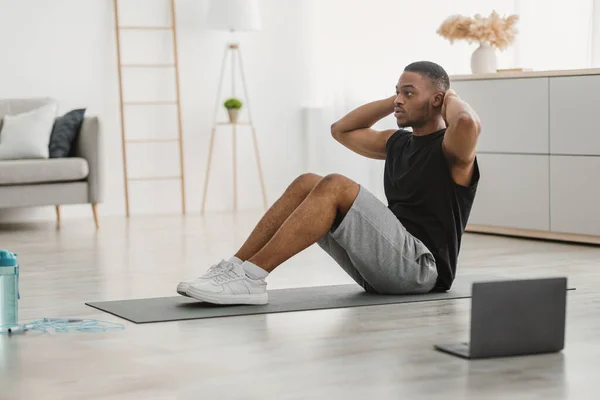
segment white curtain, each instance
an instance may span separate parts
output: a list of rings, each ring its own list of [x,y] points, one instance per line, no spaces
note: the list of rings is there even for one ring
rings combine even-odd
[[[600,0],[593,0],[591,17],[591,33],[589,43],[590,50],[591,56],[591,67],[600,67]]]
[[[517,14],[521,17],[517,26],[519,30],[515,43],[505,51],[497,53],[499,68],[531,68],[536,70],[574,69],[600,67],[600,0],[578,0],[571,2],[563,0],[422,0],[418,2],[410,0],[310,0],[312,19],[307,31],[310,38],[312,59],[310,66],[311,86],[305,131],[310,162],[306,168],[322,173],[339,172],[352,177],[383,198],[382,173],[383,163],[362,158],[334,143],[328,132],[331,123],[355,107],[366,102],[393,95],[396,81],[405,65],[415,60],[430,60],[440,63],[451,74],[470,74],[470,57],[477,45],[459,41],[452,44],[435,33],[444,18],[454,14],[469,15],[479,14],[488,15],[494,10],[502,15]],[[380,123],[378,127],[395,127],[395,121],[390,117]]]

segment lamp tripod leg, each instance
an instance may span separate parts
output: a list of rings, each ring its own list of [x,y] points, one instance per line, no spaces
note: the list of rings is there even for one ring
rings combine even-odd
[[[219,81],[217,92],[217,98],[214,113],[210,141],[208,159],[207,163],[205,180],[203,198],[201,213],[203,216],[205,209],[206,198],[207,192],[212,158],[214,143],[214,139],[217,123],[217,118],[220,102],[220,97],[222,92],[222,88],[224,77],[225,71],[225,67],[230,48],[228,44],[224,50]]]
[[[266,211],[267,207],[268,209],[266,191],[264,181],[263,173],[261,165],[260,155],[258,147],[258,141],[253,121],[250,107],[250,103],[244,69],[243,66],[241,50],[237,47],[238,56],[243,89],[247,104],[249,119],[249,123],[251,128],[256,159],[263,201],[263,205]]]

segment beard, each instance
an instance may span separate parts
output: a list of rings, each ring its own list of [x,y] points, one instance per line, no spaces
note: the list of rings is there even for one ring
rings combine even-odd
[[[406,121],[397,121],[397,126],[400,128],[407,128],[412,126],[412,122],[408,120],[404,120]]]
[[[397,119],[397,124],[399,128],[407,128],[411,127],[412,128],[419,127],[423,126],[428,123],[431,118],[430,115],[430,110],[429,103],[427,102],[418,108],[417,116],[415,117],[405,115],[405,119],[401,121]]]

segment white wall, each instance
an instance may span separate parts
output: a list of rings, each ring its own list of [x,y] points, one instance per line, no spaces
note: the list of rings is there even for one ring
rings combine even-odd
[[[89,114],[98,115],[102,121],[106,159],[106,202],[99,208],[102,215],[124,214],[124,197],[113,2],[109,0],[20,0],[0,0],[0,37],[4,38],[3,61],[0,65],[0,97],[52,96],[59,100],[61,114],[75,107],[87,107]],[[310,63],[308,44],[303,38],[307,3],[263,0],[263,31],[236,37],[241,44],[266,181],[269,203],[273,202],[285,187],[302,170],[301,139],[302,123],[301,108],[308,96],[309,76],[305,71]],[[188,212],[200,212],[210,129],[215,106],[218,77],[225,45],[230,38],[228,33],[207,31],[202,27],[208,1],[176,0],[181,87],[182,119]],[[223,210],[232,207],[232,174],[231,133],[222,127],[217,137],[207,205],[207,210]],[[130,187],[131,214],[180,212],[180,202],[178,182],[133,182]],[[169,33],[141,32],[124,32],[121,41],[123,62],[169,62],[172,53]],[[136,145],[128,153],[130,175],[173,175],[179,173],[176,145]],[[126,100],[171,99],[174,92],[171,70],[128,70],[124,74]],[[174,108],[164,107],[129,107],[126,112],[127,134],[132,137],[175,134],[176,122]],[[241,209],[261,207],[261,200],[250,133],[246,129],[238,134],[238,204]],[[168,24],[168,0],[119,0],[122,24]],[[1,221],[54,218],[53,207],[0,211]],[[67,206],[62,208],[64,218],[90,216],[89,206]],[[224,85],[224,96],[228,95],[229,87]],[[237,96],[242,95],[239,81]]]
[[[559,0],[552,0],[545,2],[543,7],[531,1],[519,0],[516,4],[516,12],[523,17],[520,22],[520,33],[516,41],[515,59],[518,64],[537,70],[552,69],[573,69],[591,67],[600,67],[600,59],[597,55],[594,60],[594,53],[600,54],[600,37],[594,37],[593,32],[600,27],[600,13],[599,9],[594,10],[594,0],[581,0],[570,2]]]
[[[304,171],[345,173],[381,195],[381,162],[361,158],[335,143],[328,133],[331,122],[362,103],[391,95],[402,68],[411,61],[426,59],[441,63],[450,74],[469,73],[471,52],[477,47],[460,41],[452,45],[434,32],[449,14],[488,14],[495,9],[501,14],[520,13],[519,35],[514,46],[498,54],[499,68],[528,67],[539,69],[599,67],[591,32],[598,32],[598,6],[592,14],[594,0],[583,0],[572,7],[560,0],[548,0],[541,9],[528,0],[458,0],[450,2],[435,0],[354,0],[261,0],[264,31],[238,36],[241,42],[270,204],[296,175]],[[0,97],[53,96],[60,101],[62,113],[76,107],[89,107],[87,112],[101,117],[106,148],[106,200],[100,209],[102,215],[124,214],[123,166],[121,150],[113,0],[0,0],[0,35],[3,39],[3,61],[0,65]],[[208,0],[176,0],[188,212],[200,211],[209,139],[224,45],[230,38],[228,33],[204,30],[204,21]],[[217,137],[207,205],[208,210],[228,210],[232,205],[231,134],[222,127]],[[130,193],[132,214],[180,212],[179,184],[175,182],[132,182]],[[178,173],[177,144],[167,145],[129,145],[129,175],[174,175]],[[171,46],[168,33],[128,32],[122,34],[123,62],[170,62]],[[170,107],[127,107],[126,126],[129,137],[167,136],[175,131],[176,115]],[[174,93],[171,70],[145,71],[125,71],[125,95],[127,100],[170,99]],[[261,200],[250,133],[241,130],[238,141],[239,208],[260,208]],[[123,24],[168,24],[168,0],[120,0]],[[33,210],[0,210],[0,221],[55,217],[52,207]],[[90,217],[89,206],[63,207],[63,217]],[[395,122],[388,117],[379,126],[393,127]],[[568,42],[558,43],[558,37],[566,37]],[[586,15],[585,23],[576,23]],[[226,84],[224,95],[230,94]]]

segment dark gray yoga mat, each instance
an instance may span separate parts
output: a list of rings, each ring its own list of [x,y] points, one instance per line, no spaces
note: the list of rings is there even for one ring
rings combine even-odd
[[[456,279],[450,291],[443,293],[433,293],[413,295],[381,295],[366,293],[359,285],[353,284],[296,288],[269,290],[269,303],[265,305],[215,305],[198,301],[194,299],[181,296],[112,301],[98,302],[88,302],[87,305],[135,323],[146,323],[245,315],[300,311],[354,307],[442,300],[471,298],[471,283],[479,281],[496,281],[501,279],[487,276],[462,276]]]

